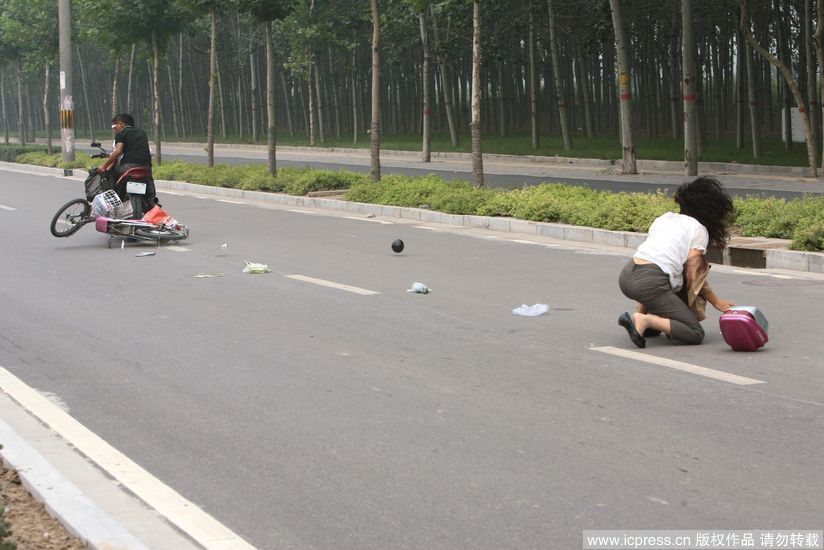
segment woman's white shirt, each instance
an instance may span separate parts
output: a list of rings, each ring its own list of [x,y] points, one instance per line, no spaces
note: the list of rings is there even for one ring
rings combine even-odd
[[[672,212],[668,212],[655,219],[650,227],[647,239],[637,249],[635,257],[655,264],[668,274],[673,290],[677,292],[683,286],[683,266],[687,259],[690,249],[696,249],[706,252],[709,238],[706,228],[697,220],[689,216]]]

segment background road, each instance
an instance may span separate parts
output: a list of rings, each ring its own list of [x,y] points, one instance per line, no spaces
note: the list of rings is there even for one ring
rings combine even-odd
[[[642,171],[635,175],[621,175],[614,172],[614,168],[586,164],[542,163],[531,162],[528,157],[511,157],[506,161],[497,160],[495,156],[486,156],[485,163],[485,186],[510,189],[550,182],[560,182],[614,192],[672,192],[685,180],[682,171]],[[824,184],[820,180],[785,174],[753,174],[738,172],[713,172],[734,196],[765,195],[788,199],[798,198],[806,194],[824,194]],[[307,167],[336,170],[343,169],[367,174],[371,171],[369,150],[348,151],[284,147],[278,149],[277,162],[279,167]],[[419,160],[419,155],[408,152],[382,151],[381,168],[383,174],[400,173],[415,176],[422,176],[433,173],[449,180],[473,181],[471,162],[433,156],[432,162],[426,163]],[[224,146],[215,144],[215,163],[229,164],[267,163],[267,150],[260,146]],[[194,163],[206,163],[206,156],[204,144],[163,144],[163,161],[181,160]],[[516,163],[513,158],[523,159]]]
[[[671,359],[764,382],[742,386],[591,349],[606,346],[635,351],[615,319],[631,305],[617,289],[617,275],[631,251],[595,248],[537,238],[397,220],[370,219],[199,195],[160,194],[164,209],[191,228],[191,240],[144,258],[134,254],[153,248],[138,244],[106,249],[106,237],[88,226],[69,239],[52,238],[47,225],[60,204],[82,194],[81,181],[0,171],[0,365],[65,406],[73,417],[259,548],[577,548],[584,529],[821,529],[824,456],[822,382],[824,279],[810,274],[768,273],[713,267],[713,287],[724,298],[761,307],[770,320],[770,343],[759,353],[732,353],[717,334],[717,312],[709,312],[706,344],[690,348],[651,338],[644,357]],[[539,302],[550,304],[550,314],[536,318],[514,317],[512,308]],[[364,295],[295,278],[309,277],[377,292]],[[241,274],[245,260],[267,263],[273,271],[263,275]],[[417,280],[434,289],[428,296],[405,292]],[[389,244],[398,237],[407,242],[404,254],[392,254]],[[203,272],[226,273],[222,278],[194,278]]]

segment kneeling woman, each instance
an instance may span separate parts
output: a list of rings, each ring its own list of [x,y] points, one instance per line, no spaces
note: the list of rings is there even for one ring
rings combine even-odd
[[[674,197],[681,213],[668,212],[655,219],[650,228],[647,239],[639,246],[633,258],[621,271],[618,284],[625,296],[638,302],[636,310],[631,316],[627,311],[619,317],[618,324],[625,328],[634,344],[642,349],[646,344],[645,336],[662,333],[688,344],[700,344],[705,336],[701,324],[704,300],[722,312],[735,304],[717,297],[706,282],[709,267],[705,258],[707,247],[713,245],[723,248],[728,238],[728,221],[733,209],[733,201],[718,181],[710,177],[701,177],[679,187]],[[688,280],[685,285],[685,272]]]

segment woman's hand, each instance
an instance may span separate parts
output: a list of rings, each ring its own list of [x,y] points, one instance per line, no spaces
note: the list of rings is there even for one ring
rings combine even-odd
[[[719,298],[712,302],[711,302],[714,308],[723,313],[732,307],[736,305],[732,302]]]

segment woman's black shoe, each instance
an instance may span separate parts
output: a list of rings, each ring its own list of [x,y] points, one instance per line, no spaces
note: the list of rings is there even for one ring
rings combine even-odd
[[[625,328],[633,344],[639,348],[645,348],[646,342],[645,338],[636,330],[630,314],[628,312],[624,312],[619,316],[618,323],[621,326]]]

